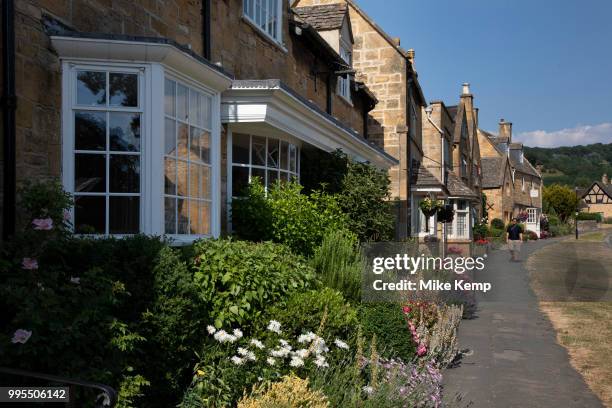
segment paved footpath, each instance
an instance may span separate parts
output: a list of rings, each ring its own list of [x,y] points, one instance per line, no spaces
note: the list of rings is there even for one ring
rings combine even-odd
[[[470,320],[463,320],[459,329],[459,342],[462,349],[470,349],[459,367],[447,370],[444,375],[445,389],[446,397],[462,393],[464,402],[473,401],[473,408],[490,407],[587,408],[604,406],[590,390],[578,372],[571,367],[566,349],[556,343],[556,334],[549,320],[539,311],[536,297],[529,287],[528,274],[523,262],[510,263],[508,250],[491,251],[487,263],[487,268],[475,277],[476,281],[491,282],[494,290],[480,297],[477,318]],[[523,261],[534,251],[556,240],[525,243],[521,256]]]

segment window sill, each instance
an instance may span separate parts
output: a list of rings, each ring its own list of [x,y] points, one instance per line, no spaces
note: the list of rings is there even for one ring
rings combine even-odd
[[[243,22],[250,26],[256,33],[266,41],[277,48],[284,53],[288,54],[287,48],[281,43],[272,37],[266,32],[263,30],[246,15],[242,14],[241,18]]]
[[[354,106],[351,99],[346,97],[345,96],[338,93],[336,93],[336,94],[342,102],[349,106],[349,107],[353,108]]]

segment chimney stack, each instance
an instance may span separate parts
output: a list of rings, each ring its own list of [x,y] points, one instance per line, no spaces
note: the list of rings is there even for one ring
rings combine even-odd
[[[469,95],[471,94],[470,89],[470,84],[466,82],[467,83],[463,83],[462,88],[462,95]]]
[[[508,138],[508,142],[511,143],[512,141],[512,124],[511,122],[507,122],[502,118],[499,123],[499,137],[506,137]]]
[[[602,176],[602,182],[604,185],[608,185],[609,183],[609,179],[607,174],[605,172]]]
[[[411,48],[407,52],[407,57],[413,67],[414,67],[415,59],[415,50]]]

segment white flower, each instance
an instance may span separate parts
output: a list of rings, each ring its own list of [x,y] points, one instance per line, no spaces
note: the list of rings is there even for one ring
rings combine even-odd
[[[329,367],[329,365],[326,361],[324,356],[321,355],[317,356],[317,357],[314,362],[317,367],[324,368]]]
[[[225,343],[230,342],[228,343],[233,343],[237,340],[236,336],[228,334],[227,332],[223,330],[218,330],[214,335],[215,340],[216,340],[221,343]]]
[[[318,336],[316,336],[312,343],[314,351],[317,354],[324,353],[329,351],[329,349],[326,344],[324,339]]]
[[[287,349],[291,350],[292,348],[286,340],[280,339],[279,342],[283,348],[287,348]]]
[[[306,358],[307,357],[309,353],[307,349],[298,349],[294,354],[294,355],[299,357],[302,359]]]
[[[315,333],[311,332],[308,332],[308,333],[300,335],[297,341],[301,344],[311,342],[317,337]]]
[[[255,361],[257,360],[256,356],[253,352],[249,351],[248,351],[245,357],[247,360],[251,361]]]
[[[243,364],[244,364],[244,360],[241,358],[237,356],[233,356],[231,359],[232,363],[239,366]]]
[[[279,358],[283,358],[288,356],[290,352],[290,349],[286,348],[278,348],[276,349],[271,351],[270,354],[271,356]]]
[[[239,339],[243,337],[243,332],[239,329],[234,329],[233,334],[237,339]]]
[[[373,387],[369,386],[364,386],[362,389],[365,393],[369,395],[373,394],[374,390]]]
[[[281,325],[278,321],[274,320],[271,320],[268,325],[267,329],[278,334],[281,334]]]
[[[290,366],[293,367],[300,367],[304,365],[304,360],[296,356],[293,356],[290,362]]]
[[[267,363],[271,366],[274,366],[276,364],[276,360],[274,358],[270,357],[266,359]]]
[[[335,339],[334,343],[338,348],[348,350],[349,348],[348,344],[339,339]]]
[[[212,335],[216,332],[216,328],[214,326],[210,325],[208,325],[207,328],[208,333],[211,335]]]
[[[257,339],[252,339],[249,343],[259,349],[264,349],[265,347],[263,343]]]
[[[70,282],[74,284],[80,284],[80,278],[78,277],[71,277]]]
[[[249,352],[248,350],[242,347],[239,347],[237,350],[238,354],[242,356],[246,356]]]

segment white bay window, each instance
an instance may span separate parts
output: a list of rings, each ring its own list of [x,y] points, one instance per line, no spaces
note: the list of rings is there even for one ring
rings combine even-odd
[[[220,232],[220,92],[231,84],[231,79],[207,63],[168,44],[65,37],[52,37],[52,42],[62,60],[62,179],[65,190],[74,195],[74,205],[71,214],[75,234],[95,236],[119,236],[139,233],[168,236],[178,243],[189,242],[201,237],[218,236]],[[117,62],[129,54],[138,63]]]
[[[281,34],[282,30],[282,0],[243,0],[243,16],[251,23],[274,41],[278,43],[282,43],[282,38]]]
[[[449,238],[460,239],[470,239],[471,233],[469,202],[465,200],[452,200],[452,202],[454,213],[453,221],[450,223],[446,223],[446,230]]]

